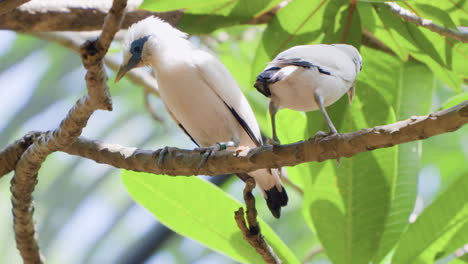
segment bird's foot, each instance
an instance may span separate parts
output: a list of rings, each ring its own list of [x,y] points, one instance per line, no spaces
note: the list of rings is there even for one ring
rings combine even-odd
[[[319,131],[315,134],[314,138],[316,142],[320,142],[322,140],[331,136],[334,136],[339,134],[338,132],[334,131],[328,132],[328,133],[323,131]]]
[[[220,150],[220,146],[217,144],[215,144],[215,145],[207,147],[203,147],[196,149],[201,152],[200,153],[202,156],[202,158],[198,166],[198,168],[200,168],[204,166],[210,156],[215,152],[219,150]]]
[[[314,138],[317,143],[323,140],[328,137],[333,136],[339,135],[340,134],[336,131],[332,131],[327,133],[323,131],[318,131],[315,135],[315,137]],[[337,163],[337,167],[339,167],[341,163],[341,157],[339,157],[336,159]]]
[[[164,159],[166,155],[172,151],[172,149],[166,146],[162,149],[157,150],[155,154],[158,155],[158,159],[157,163],[159,168],[161,168],[162,167],[164,163]]]
[[[212,146],[206,147],[198,148],[198,151],[200,151],[202,155],[202,158],[198,166],[198,168],[200,168],[204,166],[210,156],[212,156],[214,152],[227,149],[229,147],[233,147],[237,145],[234,142],[230,141],[228,142],[219,142]]]
[[[273,146],[277,146],[281,145],[280,141],[278,140],[273,139],[271,138],[267,138],[266,143],[269,145]]]

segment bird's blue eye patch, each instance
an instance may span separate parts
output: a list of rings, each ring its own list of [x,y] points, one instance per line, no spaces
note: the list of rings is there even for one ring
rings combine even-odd
[[[149,38],[149,36],[145,36],[145,37],[140,38],[136,40],[135,40],[131,43],[130,52],[134,55],[140,56],[143,49],[143,47],[145,43]]]

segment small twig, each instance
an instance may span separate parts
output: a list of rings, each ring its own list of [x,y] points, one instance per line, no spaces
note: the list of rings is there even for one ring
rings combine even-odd
[[[281,178],[283,182],[287,185],[291,187],[295,190],[301,195],[305,194],[304,193],[302,189],[300,187],[290,180],[290,179],[286,174],[282,174],[282,178]]]
[[[384,52],[391,55],[395,55],[395,54],[386,44],[381,41],[375,36],[365,28],[363,28],[362,35],[362,43],[367,46]]]
[[[0,16],[11,11],[27,2],[31,1],[29,0],[2,0],[4,1],[0,1]]]
[[[235,219],[237,224],[243,235],[244,239],[250,243],[261,256],[262,256],[266,263],[270,263],[277,264],[282,263],[280,259],[276,255],[271,247],[267,243],[264,239],[261,233],[259,225],[257,221],[257,211],[255,207],[255,199],[251,191],[255,188],[255,182],[253,178],[249,177],[246,181],[246,185],[244,189],[244,198],[246,205],[247,211],[246,211],[248,227],[245,220],[244,211],[242,207],[237,211],[235,213]]]
[[[405,9],[401,7],[397,4],[393,2],[387,2],[383,4],[390,10],[401,18],[406,21],[428,29],[443,36],[444,36],[459,40],[465,43],[468,42],[468,33],[464,32],[460,32],[454,29],[446,28],[435,23],[431,20],[425,19],[418,16],[410,11]]]
[[[152,109],[151,103],[149,98],[150,94],[145,91],[144,94],[144,100],[145,106],[147,110],[150,114],[153,119],[158,122],[163,122],[163,119],[157,114],[153,108]]]
[[[341,42],[344,43],[348,43],[346,42],[349,30],[351,26],[352,19],[356,6],[357,0],[350,0],[349,12],[348,15],[344,31],[343,32],[342,38]]]
[[[305,263],[309,262],[311,260],[316,256],[324,251],[324,249],[322,248],[313,248],[304,258],[302,262]]]

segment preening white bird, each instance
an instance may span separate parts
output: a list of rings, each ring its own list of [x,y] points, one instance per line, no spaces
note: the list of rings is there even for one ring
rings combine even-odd
[[[276,112],[283,107],[299,111],[312,111],[320,109],[328,125],[331,134],[336,134],[337,130],[324,108],[334,103],[347,92],[350,104],[355,94],[355,84],[358,74],[362,68],[362,59],[360,53],[355,47],[345,44],[318,44],[297,46],[291,48],[278,54],[258,76],[255,84],[255,88],[270,99],[269,108],[273,132],[273,140],[279,142],[276,132],[275,119]]]
[[[262,140],[259,127],[250,105],[240,90],[236,82],[224,65],[216,58],[210,54],[195,47],[187,39],[187,35],[163,21],[154,17],[149,17],[134,24],[129,28],[124,40],[124,61],[116,77],[116,82],[120,79],[131,69],[142,66],[150,66],[155,73],[161,98],[168,112],[172,118],[190,139],[199,147],[210,147],[207,149],[236,149],[236,147],[253,148],[262,145]],[[255,179],[262,191],[270,210],[275,217],[280,218],[281,207],[287,205],[288,199],[286,191],[282,185],[278,169],[262,169],[247,173]]]

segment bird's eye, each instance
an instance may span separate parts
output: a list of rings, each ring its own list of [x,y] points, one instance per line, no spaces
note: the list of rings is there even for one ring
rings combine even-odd
[[[134,52],[139,53],[141,52],[141,48],[139,46],[135,46],[133,49]]]

